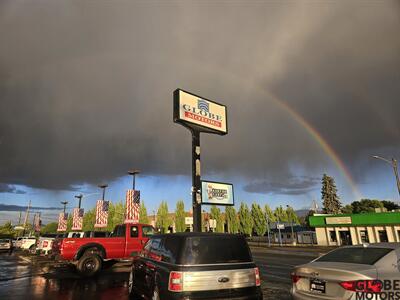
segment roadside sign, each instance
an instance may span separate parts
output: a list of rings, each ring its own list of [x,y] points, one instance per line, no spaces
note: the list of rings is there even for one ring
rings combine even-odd
[[[281,230],[285,229],[285,225],[283,224],[277,224],[277,229],[281,229]]]
[[[210,228],[216,228],[217,226],[217,224],[216,219],[211,219],[210,218],[209,223]]]
[[[193,217],[185,217],[185,224],[188,225],[193,225]]]
[[[233,185],[228,183],[224,183],[207,181],[201,181],[201,186],[202,204],[223,205],[234,205]]]
[[[227,134],[227,115],[226,106],[179,89],[174,91],[174,122],[179,123],[187,127],[195,129],[201,132],[215,133],[218,134],[223,135]]]

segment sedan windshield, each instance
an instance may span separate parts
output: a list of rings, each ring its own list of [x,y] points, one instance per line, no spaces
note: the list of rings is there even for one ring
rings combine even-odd
[[[384,248],[377,248],[373,247],[369,248],[363,248],[356,247],[352,248],[340,248],[328,253],[315,261],[320,262],[335,262],[348,263],[361,264],[372,265],[376,263],[380,259],[390,252],[392,251],[392,249]]]

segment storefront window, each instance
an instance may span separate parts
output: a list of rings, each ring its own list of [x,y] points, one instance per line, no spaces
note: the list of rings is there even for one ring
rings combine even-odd
[[[330,241],[333,242],[337,242],[336,233],[335,231],[329,231]]]
[[[369,241],[368,232],[365,230],[361,230],[360,232],[361,242],[364,243],[369,243]]]
[[[378,230],[379,240],[381,242],[388,242],[388,238],[386,230],[380,230],[379,232]]]

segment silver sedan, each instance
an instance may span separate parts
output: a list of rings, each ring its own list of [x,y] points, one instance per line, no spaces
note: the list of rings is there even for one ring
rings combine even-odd
[[[323,299],[328,300],[337,299],[400,299],[400,243],[376,243],[342,247],[334,250],[306,264],[295,267],[292,277],[292,284],[291,293],[294,299],[314,299]],[[396,295],[398,292],[399,298],[386,298]]]

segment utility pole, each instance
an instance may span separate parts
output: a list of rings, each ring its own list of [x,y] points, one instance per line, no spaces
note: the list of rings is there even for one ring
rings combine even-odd
[[[381,160],[391,165],[393,169],[396,181],[398,192],[400,197],[400,181],[398,171],[398,164],[396,159],[394,158],[391,159],[391,160],[375,155],[374,154],[373,158]]]
[[[23,231],[23,236],[25,235],[25,231],[29,215],[29,212],[31,204],[31,200],[29,200],[29,202],[26,213],[24,222]]]
[[[62,202],[59,203],[63,204],[64,208],[63,206],[63,211],[65,214],[66,209],[66,205],[69,203],[66,201]]]
[[[267,229],[268,243],[268,247],[272,246],[271,245],[270,240],[270,232],[269,221],[269,217],[267,213],[266,214],[266,219]]]
[[[20,210],[19,215],[18,225],[22,224],[21,223],[22,212]]]
[[[135,190],[135,181],[136,175],[140,173],[140,171],[138,170],[131,170],[127,172],[129,173],[128,174],[132,176],[133,178],[133,180],[132,189]]]

